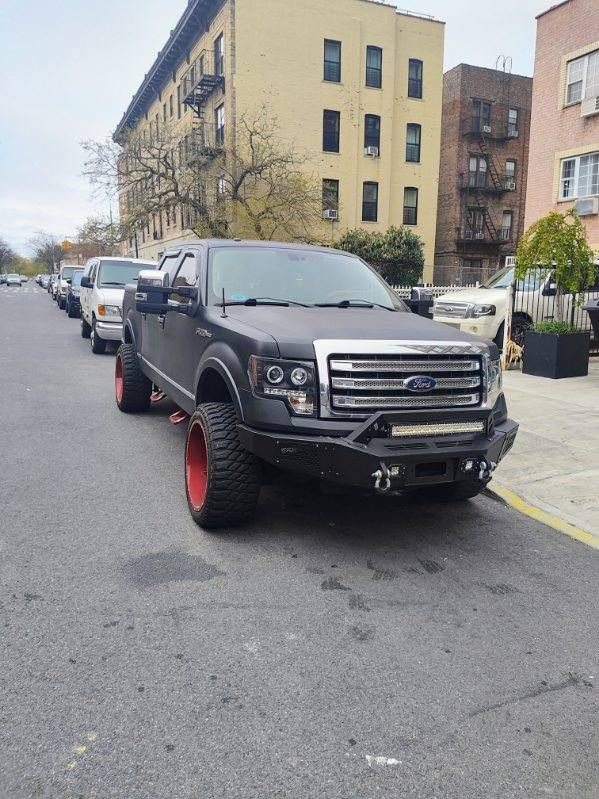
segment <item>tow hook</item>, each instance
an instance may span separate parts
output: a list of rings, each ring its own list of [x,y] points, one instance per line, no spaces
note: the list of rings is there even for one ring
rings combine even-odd
[[[381,462],[380,464],[380,468],[371,475],[375,480],[374,489],[379,493],[385,493],[389,491],[391,486],[390,474],[387,466]]]
[[[481,481],[490,480],[491,476],[497,465],[495,462],[488,462],[483,458],[480,463],[479,470],[479,480]]]

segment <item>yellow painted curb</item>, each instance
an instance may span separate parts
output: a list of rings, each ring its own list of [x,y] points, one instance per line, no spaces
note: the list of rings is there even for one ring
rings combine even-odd
[[[495,483],[487,488],[510,506],[522,513],[594,549],[599,550],[599,537],[573,525],[548,512],[529,504],[514,492],[503,486]]]

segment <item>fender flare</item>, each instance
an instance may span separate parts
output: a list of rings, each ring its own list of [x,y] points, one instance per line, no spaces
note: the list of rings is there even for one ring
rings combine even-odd
[[[239,418],[244,422],[244,413],[239,390],[235,382],[232,372],[226,363],[220,358],[215,355],[207,355],[209,356],[202,360],[199,366],[194,386],[196,399],[198,394],[198,390],[202,377],[207,370],[211,369],[217,372],[224,381],[232,398],[235,409]]]
[[[136,350],[137,351],[135,336],[133,327],[128,317],[123,324],[123,328],[122,341],[125,342],[125,329],[128,330],[131,338],[131,342]]]

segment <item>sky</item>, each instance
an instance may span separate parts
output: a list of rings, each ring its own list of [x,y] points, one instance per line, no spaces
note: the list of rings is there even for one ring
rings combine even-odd
[[[92,198],[88,182],[81,175],[83,158],[80,143],[87,139],[104,139],[111,133],[186,5],[186,0],[71,0],[28,0],[0,0],[0,90],[3,101],[0,107],[0,235],[24,256],[31,254],[26,242],[40,229],[62,238],[71,236],[87,216],[109,213],[107,198]],[[445,20],[445,69],[462,62],[493,68],[499,55],[512,56],[514,73],[533,75],[535,16],[556,0],[456,0],[389,0],[390,4]]]

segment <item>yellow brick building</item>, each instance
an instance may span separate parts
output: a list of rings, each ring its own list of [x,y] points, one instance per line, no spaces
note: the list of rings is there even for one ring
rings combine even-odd
[[[438,184],[443,67],[444,24],[430,18],[397,11],[394,7],[372,0],[192,0],[133,98],[116,131],[116,140],[127,128],[164,124],[180,127],[182,137],[197,121],[196,110],[204,119],[209,140],[229,146],[235,142],[237,121],[257,115],[262,107],[278,124],[279,135],[306,156],[305,168],[323,182],[324,210],[332,210],[318,235],[330,241],[349,228],[359,226],[371,230],[384,230],[391,225],[408,224],[425,242],[426,275],[432,275]],[[191,237],[180,214],[170,214],[168,219],[154,220],[138,236],[139,257],[158,257],[167,245]],[[131,253],[134,243],[126,242],[126,250]]]

